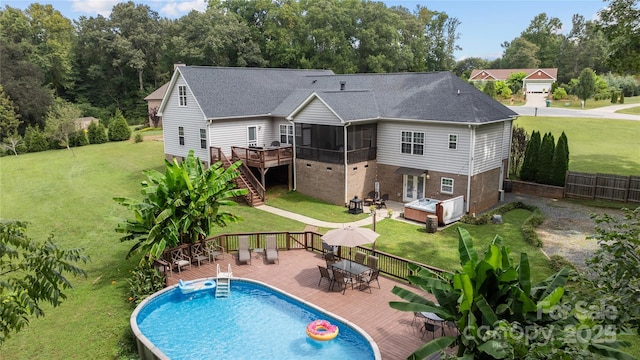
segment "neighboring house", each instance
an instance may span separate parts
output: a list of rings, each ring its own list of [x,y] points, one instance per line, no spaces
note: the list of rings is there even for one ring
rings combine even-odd
[[[184,158],[191,149],[205,162],[242,160],[243,182],[254,183],[244,177],[259,177],[257,188],[264,187],[269,171],[300,192],[336,204],[346,204],[355,196],[363,198],[376,187],[391,200],[406,202],[426,197],[444,200],[462,195],[466,198],[466,212],[475,213],[489,208],[498,202],[503,180],[507,174],[510,149],[512,120],[518,115],[449,72],[335,75],[331,71],[275,69],[201,67],[187,66],[176,68],[160,108],[164,124],[165,157]]]
[[[523,80],[523,92],[528,93],[548,93],[551,89],[552,84],[557,81],[557,68],[535,68],[531,69],[474,69],[471,74],[469,80],[473,82],[480,81],[494,81],[499,80],[506,81],[512,73],[524,72],[527,76]]]
[[[156,115],[168,87],[169,83],[167,82],[143,99],[147,101],[148,109],[148,115],[149,127],[162,127],[162,117]],[[152,116],[157,116],[156,120],[155,122]]]

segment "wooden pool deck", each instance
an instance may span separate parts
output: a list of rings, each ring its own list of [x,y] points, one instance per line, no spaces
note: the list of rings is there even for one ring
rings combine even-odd
[[[423,323],[417,320],[412,324],[414,318],[413,313],[394,310],[387,304],[391,301],[401,301],[399,297],[390,292],[395,285],[418,292],[422,291],[383,276],[379,276],[380,288],[374,282],[370,293],[366,290],[362,291],[348,287],[344,295],[339,291],[329,291],[326,279],[318,286],[320,275],[317,265],[326,266],[325,261],[320,254],[304,250],[279,251],[279,264],[266,264],[262,254],[252,253],[251,264],[237,265],[235,254],[225,254],[225,258],[212,264],[204,263],[199,267],[195,264],[179,273],[175,272],[168,279],[168,285],[176,284],[179,279],[186,280],[216,276],[216,264],[220,264],[224,272],[231,263],[234,277],[248,278],[263,282],[303,299],[344,318],[354,323],[364,330],[376,341],[383,359],[406,359],[409,355],[432,337],[432,333],[427,333],[422,340],[421,327]]]

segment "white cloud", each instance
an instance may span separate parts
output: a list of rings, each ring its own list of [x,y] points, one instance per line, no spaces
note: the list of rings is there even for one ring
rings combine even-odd
[[[169,1],[160,9],[159,14],[162,16],[171,18],[180,16],[186,14],[192,10],[195,10],[201,12],[205,11],[207,4],[205,0],[194,0],[190,1]]]
[[[99,14],[103,16],[108,17],[110,14],[114,5],[122,1],[123,0],[72,0],[72,11],[86,13],[90,15],[94,15]]]

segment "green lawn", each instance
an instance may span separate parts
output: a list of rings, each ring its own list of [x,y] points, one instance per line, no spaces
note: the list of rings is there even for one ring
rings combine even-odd
[[[623,175],[640,175],[640,121],[603,119],[551,117],[532,117],[522,116],[517,119],[514,124],[524,128],[529,134],[535,129],[542,133],[551,132],[557,140],[563,130],[567,135],[570,153],[569,169],[573,171],[593,173],[603,173]]]
[[[622,109],[615,112],[617,113],[627,114],[634,115],[640,115],[640,106],[636,106],[638,107],[626,108],[628,109]]]
[[[579,110],[581,109],[581,100],[570,100],[551,100],[551,107],[564,108]],[[610,99],[598,100],[588,99],[585,103],[584,109],[593,109],[619,104],[612,104]],[[625,104],[631,104],[640,103],[640,96],[631,97],[625,98]]]

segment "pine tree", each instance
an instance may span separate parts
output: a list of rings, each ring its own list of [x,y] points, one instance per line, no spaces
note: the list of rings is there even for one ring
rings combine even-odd
[[[106,132],[106,129],[101,123],[93,121],[90,124],[88,128],[88,139],[90,144],[99,144],[106,143],[108,140]]]
[[[537,160],[541,142],[540,137],[540,133],[537,131],[533,131],[530,139],[527,145],[525,152],[523,164],[520,173],[520,179],[524,181],[531,181],[535,179],[535,175],[537,170]]]
[[[131,130],[128,126],[127,122],[120,110],[117,110],[114,118],[110,122],[108,128],[108,135],[109,141],[121,141],[128,140],[131,136]]]
[[[566,135],[563,131],[555,148],[554,154],[551,167],[551,175],[549,183],[551,185],[560,186],[564,186],[566,173],[568,169],[568,148]]]
[[[537,167],[536,172],[535,181],[542,184],[549,184],[551,176],[551,170],[555,147],[555,139],[551,133],[546,133],[543,138],[541,144],[539,154],[537,161]]]

